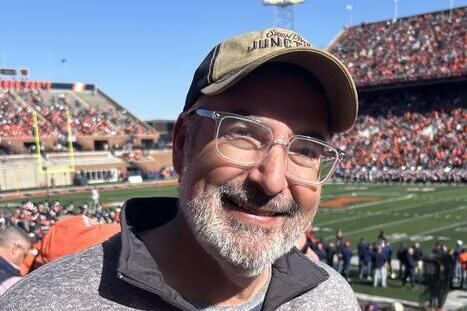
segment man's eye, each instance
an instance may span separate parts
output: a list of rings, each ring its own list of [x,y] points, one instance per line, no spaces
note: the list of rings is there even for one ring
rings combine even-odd
[[[307,148],[303,147],[293,151],[300,155],[309,157],[313,157],[314,158],[319,156],[316,150],[310,149],[312,148]]]
[[[234,135],[242,136],[244,137],[251,136],[251,134],[249,130],[245,128],[235,128],[231,130],[231,134]]]

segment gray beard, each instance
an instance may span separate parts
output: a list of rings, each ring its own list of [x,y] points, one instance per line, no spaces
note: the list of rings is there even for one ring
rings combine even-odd
[[[283,223],[281,229],[271,229],[259,227],[234,218],[229,212],[229,207],[224,206],[222,199],[227,196],[241,202],[250,202],[255,200],[247,189],[231,183],[219,186],[208,193],[195,194],[193,198],[189,198],[189,186],[183,177],[181,181],[180,204],[180,209],[188,225],[201,246],[222,265],[228,264],[232,268],[246,277],[252,277],[257,276],[279,258],[291,250],[299,236],[304,233],[306,222],[300,209],[289,194],[280,194],[261,206],[270,210],[287,214],[283,218]]]

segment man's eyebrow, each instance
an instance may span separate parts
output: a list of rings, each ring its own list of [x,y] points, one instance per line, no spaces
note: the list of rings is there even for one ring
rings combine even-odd
[[[330,137],[329,136],[326,136],[318,132],[314,131],[308,131],[306,132],[297,134],[300,135],[306,136],[318,139],[324,141],[328,141]]]
[[[297,135],[307,136],[310,137],[321,140],[326,142],[330,140],[330,135],[325,135],[316,131],[310,130],[312,131],[308,131],[296,134]],[[256,121],[262,122],[261,117],[259,117],[246,110],[234,110],[236,111],[232,111],[232,113],[243,116],[249,118],[250,118]]]

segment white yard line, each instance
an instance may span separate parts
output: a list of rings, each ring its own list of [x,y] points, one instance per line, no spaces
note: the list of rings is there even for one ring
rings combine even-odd
[[[392,202],[406,200],[411,199],[415,196],[410,194],[409,195],[405,195],[405,196],[393,199],[385,200],[382,201],[365,203],[352,205],[347,208],[348,209],[355,209],[365,207],[387,203]]]
[[[453,199],[438,199],[438,200],[427,203],[428,202],[418,202],[414,204],[411,204],[407,205],[397,208],[389,209],[385,211],[376,212],[372,214],[366,215],[359,215],[342,219],[338,219],[321,223],[316,223],[319,227],[333,224],[341,222],[346,222],[351,220],[364,218],[373,216],[377,216],[386,213],[391,213],[396,212],[402,210],[406,211],[412,209],[417,208],[421,205],[433,204],[436,203],[448,201],[450,201]],[[381,203],[388,202],[386,201],[381,201]]]
[[[465,207],[461,206],[456,208],[445,210],[446,211],[437,212],[426,214],[422,216],[417,216],[404,219],[400,220],[393,221],[385,223],[378,224],[360,229],[345,232],[345,236],[348,236],[375,229],[377,229],[389,226],[396,225],[412,221],[415,219],[419,220],[422,219],[431,217],[435,215],[437,215],[449,213],[458,210],[465,209],[463,208]],[[328,236],[324,238],[326,239],[330,239],[334,237],[333,236]]]
[[[467,221],[461,221],[463,222],[459,222],[452,224],[443,226],[420,232],[413,233],[413,235],[411,232],[412,237],[414,235],[423,235],[430,234],[436,232],[442,231],[446,229],[449,229],[459,227],[459,226],[467,224]],[[393,239],[391,240],[395,242],[405,240],[410,239],[410,237],[404,237],[406,238]]]

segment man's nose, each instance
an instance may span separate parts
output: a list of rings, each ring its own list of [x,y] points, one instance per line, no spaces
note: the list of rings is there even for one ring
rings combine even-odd
[[[286,159],[287,153],[283,145],[277,144],[278,145],[273,145],[267,153],[264,159],[256,166],[250,170],[248,177],[250,181],[255,183],[261,187],[265,194],[272,196],[279,194],[287,187],[286,170]]]

